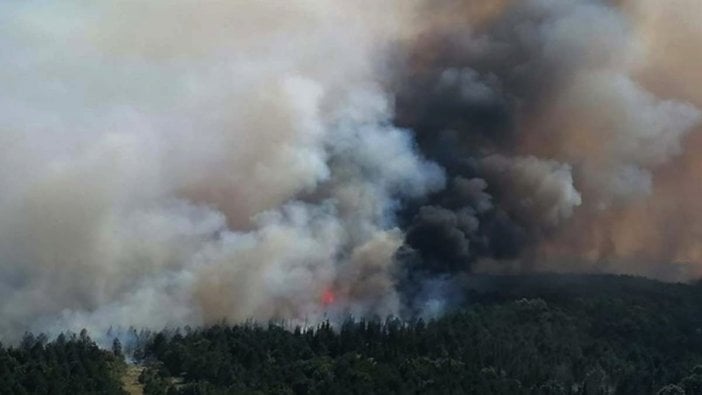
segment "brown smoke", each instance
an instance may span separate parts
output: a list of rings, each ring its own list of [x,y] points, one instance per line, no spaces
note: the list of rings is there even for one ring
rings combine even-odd
[[[700,274],[700,204],[697,200],[701,170],[696,148],[702,143],[700,78],[702,31],[695,19],[702,9],[697,1],[581,1],[567,2],[532,0],[519,2],[500,1],[484,2],[456,1],[439,2],[431,11],[411,48],[407,76],[399,81],[399,122],[417,130],[423,151],[449,169],[450,175],[486,178],[495,205],[505,211],[516,227],[539,236],[518,240],[517,269],[590,270],[645,274],[670,279],[688,279]],[[515,264],[495,263],[496,248],[482,252],[478,236],[474,238],[474,259],[485,261],[489,270],[515,269]],[[456,165],[469,159],[481,161],[481,167]],[[550,167],[559,173],[533,173]],[[461,208],[452,201],[446,206],[453,210]],[[535,170],[525,171],[527,162]]]
[[[702,129],[698,125],[681,137],[671,156],[651,169],[651,190],[631,202],[600,210],[584,210],[553,240],[548,241],[543,247],[543,252],[547,258],[555,260],[570,256],[583,257],[595,262],[602,261],[607,270],[655,275],[678,280],[697,277],[701,274],[702,246],[699,242],[702,229],[702,206],[698,199],[702,174],[702,164],[697,153],[702,147]],[[702,65],[702,30],[692,17],[702,12],[702,5],[697,1],[683,1],[662,2],[650,1],[623,2],[623,10],[631,23],[632,45],[639,46],[640,56],[631,67],[631,79],[659,98],[683,101],[702,109],[702,92],[699,88],[701,76],[696,72]],[[588,142],[580,142],[570,149],[588,151]],[[670,274],[660,267],[669,263],[677,263],[685,266],[670,268]],[[657,145],[654,149],[664,146],[664,142],[653,141],[645,145]],[[651,269],[648,265],[656,265],[659,269]],[[673,130],[666,130],[666,134],[672,134]],[[635,148],[644,151],[646,146]],[[671,124],[679,119],[669,119]],[[581,134],[590,132],[586,128]],[[622,268],[616,268],[619,261]]]
[[[412,294],[423,299],[454,273],[475,270],[593,270],[645,274],[671,279],[689,279],[702,273],[701,161],[696,152],[702,148],[702,29],[697,21],[702,9],[699,0],[541,0],[243,1],[198,3],[182,0],[106,4],[68,0],[54,3],[3,2],[0,9],[0,209],[0,338],[14,339],[24,331],[137,326],[196,325],[220,320],[277,319],[310,322],[330,314],[401,314]]]
[[[416,152],[410,132],[393,127],[391,97],[382,87],[379,73],[387,47],[406,35],[413,3],[362,1],[350,3],[321,1],[196,3],[186,0],[101,4],[78,1],[55,3],[3,3],[0,7],[0,58],[5,66],[0,72],[0,189],[0,338],[12,340],[27,330],[79,330],[84,326],[98,333],[106,327],[196,325],[222,320],[271,319],[320,320],[327,312],[319,298],[331,286],[340,296],[339,310],[363,314],[395,314],[398,310],[397,290],[393,287],[394,252],[403,239],[393,217],[400,200],[424,195],[443,186],[443,171]]]

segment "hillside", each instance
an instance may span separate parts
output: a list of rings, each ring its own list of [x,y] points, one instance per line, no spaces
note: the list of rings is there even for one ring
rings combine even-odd
[[[179,393],[277,393],[354,394],[421,393],[530,394],[671,393],[684,388],[687,394],[702,393],[702,372],[698,366],[702,362],[702,287],[695,285],[668,284],[640,278],[617,276],[549,275],[521,276],[472,276],[466,280],[465,305],[434,321],[401,322],[397,320],[348,322],[336,329],[326,323],[311,331],[288,331],[276,326],[215,326],[204,330],[157,334],[145,348],[145,357],[159,362],[146,371],[153,393],[164,392],[173,376],[179,376],[185,383],[177,386]]]
[[[538,274],[525,276],[469,276],[461,282],[465,290],[463,305],[434,320],[359,320],[340,324],[324,323],[312,329],[284,328],[277,325],[216,325],[209,328],[165,331],[142,338],[134,357],[145,368],[140,378],[145,394],[217,394],[240,393],[318,394],[447,393],[500,394],[702,394],[702,286],[664,283],[628,276]],[[119,378],[126,370],[112,352],[100,351],[85,333],[48,342],[41,337],[26,336],[22,346],[0,349],[0,376],[4,393],[120,393]]]

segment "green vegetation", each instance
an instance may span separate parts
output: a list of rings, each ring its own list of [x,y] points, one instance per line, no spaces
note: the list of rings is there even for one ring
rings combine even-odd
[[[123,346],[145,366],[140,378],[146,394],[593,394],[702,394],[702,285],[666,284],[639,278],[611,276],[537,275],[529,276],[468,276],[459,286],[466,292],[462,307],[435,320],[406,322],[393,319],[350,321],[336,327],[327,322],[308,330],[270,325],[218,325],[201,329],[170,330],[157,333],[142,332]],[[28,335],[18,348],[0,348],[0,393],[96,393],[121,394],[119,378],[124,372],[121,343],[115,341],[112,351],[99,350],[84,332],[79,336],[63,336],[51,342]]]
[[[469,290],[465,307],[434,321],[401,322],[397,320],[348,322],[335,329],[327,322],[311,330],[286,330],[278,326],[218,325],[202,330],[157,334],[145,345],[144,357],[153,362],[143,375],[147,393],[218,394],[241,393],[318,394],[452,393],[457,394],[679,394],[702,394],[702,352],[702,286],[666,284],[631,277],[546,275],[522,277],[470,277],[464,285]]]
[[[122,390],[119,378],[126,366],[122,357],[101,349],[83,332],[79,335],[61,335],[51,342],[47,342],[45,336],[35,337],[28,333],[19,346],[7,348],[0,345],[0,394],[126,394]]]

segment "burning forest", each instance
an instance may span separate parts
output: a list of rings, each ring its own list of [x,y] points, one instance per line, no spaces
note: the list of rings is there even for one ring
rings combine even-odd
[[[0,4],[0,292],[0,338],[14,341],[26,331],[53,333],[84,328],[102,334],[110,327],[162,327],[230,322],[281,320],[317,323],[330,317],[409,316],[437,315],[455,300],[455,289],[472,273],[591,272],[642,275],[668,281],[696,280],[702,272],[702,88],[702,25],[700,0],[524,0],[256,1],[206,2],[158,0],[149,2],[7,1]]]

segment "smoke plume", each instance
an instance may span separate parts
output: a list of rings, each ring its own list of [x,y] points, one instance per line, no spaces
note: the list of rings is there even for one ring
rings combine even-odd
[[[424,207],[408,212],[410,226],[407,239],[413,261],[427,273],[461,270],[521,271],[533,269],[607,271],[644,274],[679,280],[695,276],[698,258],[693,240],[699,215],[684,197],[693,182],[693,171],[682,172],[694,151],[701,118],[699,97],[688,91],[695,78],[688,72],[688,54],[662,48],[674,36],[692,48],[702,47],[702,34],[684,14],[700,8],[692,1],[659,2],[571,1],[493,1],[481,7],[468,1],[443,1],[429,11],[432,15],[408,44],[403,66],[392,80],[397,99],[396,124],[415,130],[421,151],[447,171],[449,189],[425,197]],[[483,199],[469,198],[455,186],[468,180],[482,187]]]
[[[49,331],[205,324],[221,320],[274,319],[311,322],[336,314],[370,315],[413,314],[429,305],[433,315],[452,277],[476,270],[591,270],[645,274],[670,279],[689,279],[700,273],[702,218],[699,181],[702,168],[695,149],[702,146],[702,92],[698,90],[702,60],[702,32],[694,17],[702,12],[697,0],[656,1],[556,0],[325,1],[204,3],[159,0],[145,3],[7,1],[0,5],[0,275],[0,338],[14,340],[26,330]]]

